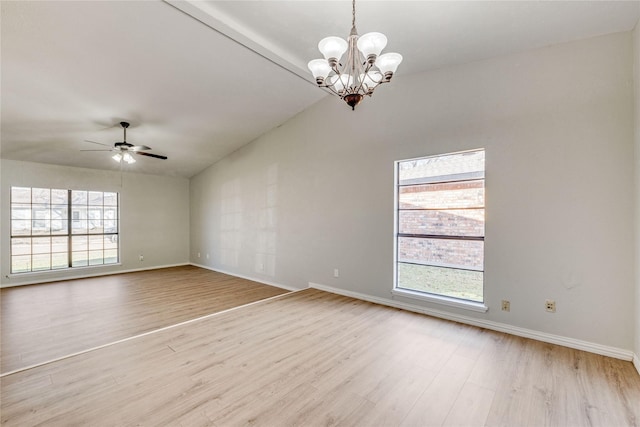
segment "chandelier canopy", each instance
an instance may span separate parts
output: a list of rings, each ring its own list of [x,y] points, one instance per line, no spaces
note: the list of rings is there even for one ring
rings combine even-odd
[[[309,62],[308,66],[316,80],[317,86],[327,88],[342,99],[354,110],[355,106],[359,104],[365,95],[371,96],[376,87],[383,83],[389,82],[403,58],[399,53],[389,53],[381,54],[387,43],[387,39],[384,34],[377,32],[372,32],[359,36],[355,24],[355,0],[352,0],[352,28],[347,41],[339,37],[326,37],[319,42],[318,47],[325,59],[315,59]],[[341,57],[347,52],[345,63],[341,63]]]

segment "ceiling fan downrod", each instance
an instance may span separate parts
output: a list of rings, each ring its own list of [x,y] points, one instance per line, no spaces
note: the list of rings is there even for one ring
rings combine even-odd
[[[123,142],[126,143],[126,131],[130,124],[127,122],[122,121],[120,124],[123,128],[124,132],[124,138]]]

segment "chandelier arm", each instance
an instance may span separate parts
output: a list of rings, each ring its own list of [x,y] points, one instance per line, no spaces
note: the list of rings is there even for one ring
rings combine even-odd
[[[329,76],[323,81],[325,82],[317,87],[329,89],[332,95],[335,95],[341,98],[342,98],[343,94],[342,96],[335,88],[335,84],[333,83],[327,83],[329,80]]]
[[[354,75],[354,83],[359,82],[358,86],[355,88],[354,93],[366,94],[367,93],[364,89],[364,83],[365,79],[368,75],[367,71],[362,68],[360,61],[356,62],[354,59],[354,64],[358,64],[354,66],[354,70],[357,71]],[[359,56],[359,50],[354,53]]]
[[[380,79],[378,80],[374,79],[372,75],[368,73],[372,70],[372,66],[369,66],[365,72],[366,75],[370,81],[374,83],[374,85],[373,86],[369,86],[369,95],[371,95],[376,88],[381,84],[385,82],[384,78],[385,77],[380,74]]]
[[[341,98],[342,98],[342,96],[335,88],[333,84],[329,85],[323,86],[327,88],[331,91],[332,95],[333,94]]]
[[[380,84],[370,76],[369,71],[371,71],[372,65],[367,61],[363,62],[365,63],[360,63],[358,76],[359,84],[355,93],[360,93],[364,95],[372,96],[373,90]],[[364,83],[367,78],[372,82],[377,83],[372,87],[367,84],[367,91],[364,90]],[[359,51],[355,53],[359,54]]]

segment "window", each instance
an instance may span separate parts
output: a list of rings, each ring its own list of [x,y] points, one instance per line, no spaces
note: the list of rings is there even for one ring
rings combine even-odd
[[[396,162],[396,290],[407,290],[413,293],[453,298],[479,303],[483,303],[484,235],[484,150],[471,151],[400,161]]]
[[[118,193],[59,189],[11,187],[11,273],[20,273],[37,271],[54,270],[96,265],[118,263]]]

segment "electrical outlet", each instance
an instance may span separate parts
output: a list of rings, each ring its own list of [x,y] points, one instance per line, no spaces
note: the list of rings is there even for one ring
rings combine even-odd
[[[199,251],[197,254],[198,259],[199,258],[201,258],[201,254]]]
[[[208,252],[206,255],[206,259],[209,259],[210,257]]]
[[[510,301],[506,300],[502,300],[502,304],[501,307],[502,311],[510,312]]]
[[[334,271],[334,278],[338,278],[339,276],[339,269],[335,268]]]
[[[144,256],[143,255],[139,255],[139,261],[142,261],[140,262],[144,261]]]
[[[553,300],[546,300],[545,305],[545,310],[548,312],[556,313],[556,302]]]

